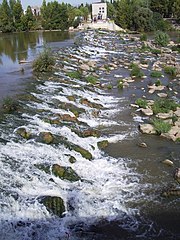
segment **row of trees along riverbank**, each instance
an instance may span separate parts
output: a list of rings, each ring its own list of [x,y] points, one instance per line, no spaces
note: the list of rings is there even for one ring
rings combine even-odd
[[[77,27],[79,23],[81,16],[86,22],[91,12],[92,7],[91,4],[82,5],[75,7],[69,4],[61,3],[54,1],[46,3],[46,0],[43,0],[42,4],[40,8],[40,14],[35,13],[29,5],[25,11],[23,10],[22,5],[20,0],[3,0],[0,6],[0,31],[5,32],[22,31],[37,30],[41,29],[50,30],[56,29],[65,30],[69,28],[70,26]],[[172,17],[176,19],[177,23],[180,23],[180,7],[179,0],[116,0],[112,1],[107,3],[108,7],[108,18],[109,18],[115,21],[115,23],[123,28],[138,31],[168,30],[169,24],[162,18],[170,18]]]

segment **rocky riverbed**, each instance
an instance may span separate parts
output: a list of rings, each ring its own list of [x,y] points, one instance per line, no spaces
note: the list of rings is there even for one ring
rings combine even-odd
[[[167,48],[160,48],[151,40],[144,42],[140,40],[140,36],[99,30],[89,30],[78,34],[72,47],[60,49],[54,53],[56,63],[52,73],[38,74],[25,95],[19,97],[18,106],[7,103],[3,105],[3,115],[0,126],[1,130],[0,146],[1,154],[2,184],[1,204],[2,208],[0,230],[4,239],[41,239],[120,239],[120,235],[124,239],[161,239],[166,236],[170,239],[178,239],[180,234],[174,223],[179,220],[179,190],[180,172],[179,167],[180,109],[179,105],[180,89],[179,77],[180,55],[178,51],[172,51],[180,46],[173,41]],[[165,150],[152,152],[153,143],[160,148],[167,146],[168,155]],[[162,218],[158,216],[161,208]]]

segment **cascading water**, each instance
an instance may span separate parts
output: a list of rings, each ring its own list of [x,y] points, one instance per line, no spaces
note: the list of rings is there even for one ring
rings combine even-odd
[[[0,165],[1,169],[0,196],[0,204],[1,208],[0,217],[1,221],[0,228],[0,240],[22,240],[91,239],[122,239],[121,236],[112,235],[107,238],[103,232],[96,234],[89,230],[90,226],[105,222],[117,222],[120,229],[127,232],[123,239],[135,239],[135,235],[139,239],[151,239],[164,234],[161,230],[156,228],[150,220],[146,220],[141,217],[139,209],[134,202],[148,201],[149,196],[146,195],[147,188],[152,188],[150,183],[143,183],[141,174],[137,172],[135,166],[131,167],[132,159],[126,158],[113,158],[98,147],[98,142],[106,140],[110,143],[115,143],[136,138],[137,132],[137,125],[129,121],[117,120],[115,116],[127,111],[128,103],[125,97],[113,96],[98,85],[93,86],[86,81],[84,76],[81,80],[68,76],[68,72],[77,70],[79,64],[93,60],[99,67],[110,58],[114,56],[126,56],[121,50],[114,50],[119,43],[114,33],[110,36],[103,33],[98,38],[95,32],[89,31],[81,34],[81,39],[77,46],[60,50],[56,55],[56,72],[47,78],[37,79],[30,94],[31,98],[20,102],[21,110],[13,115],[7,115],[0,125],[1,132],[0,145]],[[53,175],[52,171],[48,172],[39,169],[36,165],[46,165],[51,166],[55,164],[70,167],[80,176],[81,180],[73,182],[61,179]],[[61,197],[64,201],[66,210],[62,219],[50,213],[38,199],[42,196],[54,196]],[[52,120],[65,113],[74,118],[75,115],[68,106],[74,107],[82,110],[75,122],[60,121],[56,125]],[[53,144],[45,144],[40,141],[40,132],[49,132],[58,139],[63,139]],[[92,154],[92,161],[87,160],[78,152],[67,145],[78,145]],[[77,131],[83,131],[90,128],[103,132],[100,137],[94,136],[82,137]],[[31,138],[27,140],[17,135],[17,130],[22,127],[31,133]],[[98,77],[102,85],[107,82],[105,75],[101,69]],[[76,160],[73,164],[69,162],[69,156],[73,156]],[[82,99],[92,104],[83,104]],[[74,97],[73,101],[69,99],[72,95]],[[170,240],[172,235],[168,235]],[[110,131],[113,127],[114,132]],[[101,106],[100,108],[93,106]]]

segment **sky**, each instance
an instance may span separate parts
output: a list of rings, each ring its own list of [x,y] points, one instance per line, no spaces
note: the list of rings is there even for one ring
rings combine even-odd
[[[28,5],[33,6],[41,6],[43,1],[44,0],[21,0],[22,5],[24,9],[26,9]],[[65,3],[69,3],[74,6],[81,5],[79,4],[83,3],[85,4],[86,2],[90,4],[91,3],[95,1],[92,0],[56,0],[60,3],[64,2]],[[46,0],[46,2],[50,2],[55,0]],[[1,0],[0,1],[1,3]]]

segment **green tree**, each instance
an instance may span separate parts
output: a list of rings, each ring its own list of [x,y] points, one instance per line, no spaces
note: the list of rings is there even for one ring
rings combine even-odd
[[[150,8],[153,12],[157,12],[161,14],[164,17],[170,17],[172,16],[173,8],[173,4],[174,0],[151,0],[150,3]]]
[[[12,10],[14,22],[16,30],[22,30],[22,27],[21,18],[23,14],[23,10],[20,0],[16,0],[18,1],[13,4],[13,8]]]
[[[174,0],[173,9],[173,14],[176,19],[177,17],[178,22],[180,22],[180,0]]]
[[[146,32],[144,31],[152,31],[154,29],[153,24],[153,12],[148,8],[140,7],[134,14],[134,20],[135,30]]]
[[[13,20],[10,7],[9,6],[7,0],[3,0],[1,5],[0,6],[0,28],[2,32],[12,32],[14,30],[13,21]]]

